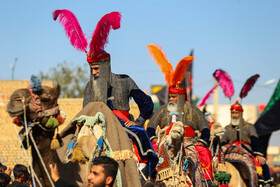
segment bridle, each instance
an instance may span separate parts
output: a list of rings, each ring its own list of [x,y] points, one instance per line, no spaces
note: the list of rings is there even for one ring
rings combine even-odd
[[[37,118],[34,119],[33,122],[34,123],[38,122],[38,119],[43,117],[47,117],[56,116],[58,113],[59,115],[59,108],[58,104],[57,106],[46,110],[42,110],[41,100],[40,100],[39,96],[35,93],[28,87],[29,92],[30,92],[33,103],[34,108],[35,107],[37,115]]]

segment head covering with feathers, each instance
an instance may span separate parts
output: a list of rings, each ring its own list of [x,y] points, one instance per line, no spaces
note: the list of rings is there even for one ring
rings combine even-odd
[[[92,35],[92,38],[89,47],[89,52],[87,55],[87,59],[88,63],[96,62],[106,58],[110,57],[109,53],[106,53],[104,49],[105,46],[108,42],[108,36],[111,28],[115,30],[120,28],[121,16],[120,12],[112,12],[103,16],[99,21]],[[65,32],[74,48],[83,52],[87,53],[88,42],[85,35],[82,30],[78,21],[74,14],[68,10],[65,9],[61,10],[55,10],[53,13],[53,19],[56,20],[59,16],[59,21],[64,27]]]
[[[169,92],[170,94],[174,93],[179,94],[186,94],[186,90],[185,88],[181,89],[179,87],[181,83],[187,75],[187,71],[191,63],[193,62],[194,58],[193,56],[188,56],[181,59],[174,70],[172,65],[168,60],[165,53],[159,45],[155,44],[151,44],[147,46],[149,53],[153,58],[165,76],[165,80],[167,83],[169,87]]]

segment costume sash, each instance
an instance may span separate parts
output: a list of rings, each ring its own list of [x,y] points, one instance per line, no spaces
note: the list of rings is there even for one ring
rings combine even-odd
[[[112,111],[114,114],[116,116],[122,120],[126,122],[127,121],[129,121],[129,112],[127,111],[113,110]]]

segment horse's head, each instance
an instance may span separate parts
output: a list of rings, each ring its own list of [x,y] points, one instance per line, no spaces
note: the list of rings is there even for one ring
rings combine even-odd
[[[31,89],[25,88],[27,89],[19,89],[15,91],[14,91],[9,100],[6,110],[12,118],[18,117],[19,121],[23,121],[24,113],[24,109],[26,113],[26,117],[27,121],[36,121],[42,123],[40,124],[44,124],[47,122],[47,118],[51,115],[56,113],[57,115],[58,111],[58,106],[57,102],[60,92],[60,87],[58,83],[54,88],[53,88],[46,86],[42,86],[42,90],[39,91],[34,93]]]

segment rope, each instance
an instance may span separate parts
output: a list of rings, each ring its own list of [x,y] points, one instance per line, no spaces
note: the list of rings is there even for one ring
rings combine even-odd
[[[30,133],[30,138],[37,153],[42,165],[45,172],[47,176],[49,181],[50,181],[52,187],[55,187],[53,182],[48,172],[43,160],[41,155],[39,151],[35,141],[33,137],[32,133]]]
[[[30,133],[30,138],[32,141],[34,147],[37,153],[43,167],[50,182],[52,187],[55,187],[53,182],[50,176],[44,163],[40,153],[33,137],[32,133]],[[27,145],[29,145],[28,138],[28,134],[29,134],[27,130],[27,124],[26,115],[25,102],[25,98],[24,96],[22,100],[24,112],[24,120],[26,133],[27,139]]]
[[[36,187],[36,183],[34,183],[35,179],[34,181],[34,175],[35,177],[35,178],[37,181],[40,187],[43,187],[36,174],[34,171],[34,170],[30,161],[28,160],[30,159],[26,159],[26,160],[28,163],[31,169],[32,178],[34,187]],[[22,148],[24,146],[18,134],[18,132],[15,125],[14,124],[14,128],[17,135],[18,139],[21,144]],[[24,148],[22,149],[26,158],[28,158],[27,152]]]

